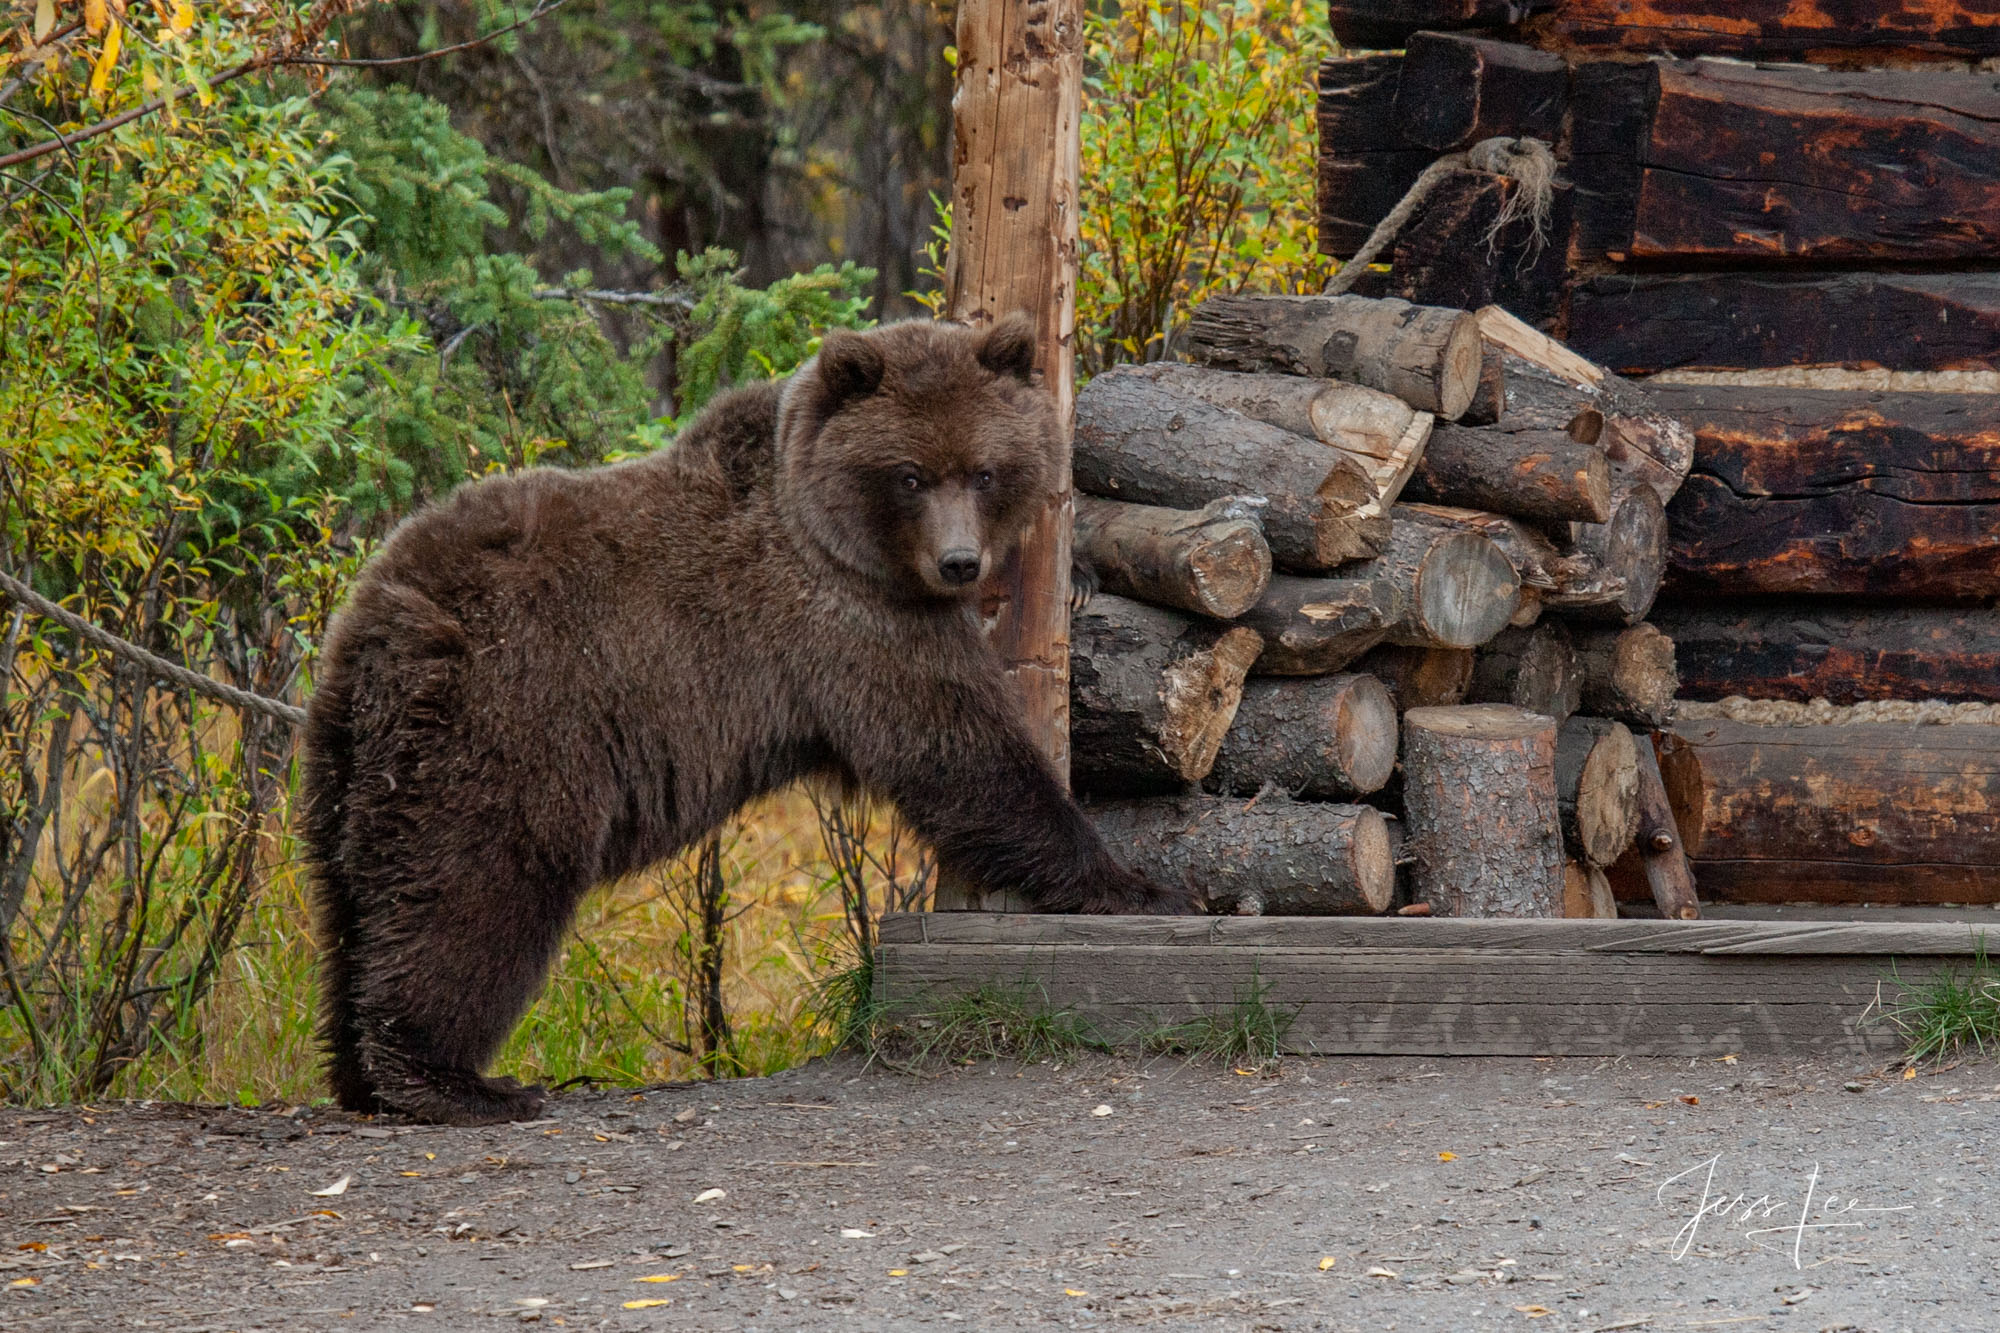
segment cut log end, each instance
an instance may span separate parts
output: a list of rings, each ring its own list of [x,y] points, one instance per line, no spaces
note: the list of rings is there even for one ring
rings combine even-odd
[[[1424,643],[1445,648],[1476,648],[1507,628],[1519,601],[1520,583],[1516,570],[1495,544],[1471,533],[1454,533],[1442,540],[1417,572],[1410,618]]]
[[[1633,843],[1640,824],[1638,744],[1626,726],[1606,719],[1577,717],[1565,724],[1558,738],[1556,769],[1558,800],[1563,819],[1565,840],[1574,854],[1592,866],[1605,867],[1614,863]]]

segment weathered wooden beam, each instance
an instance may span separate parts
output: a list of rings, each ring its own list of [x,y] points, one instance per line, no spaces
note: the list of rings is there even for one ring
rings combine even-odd
[[[1370,806],[1291,801],[1280,796],[1254,800],[1214,796],[1183,797],[1093,804],[1088,810],[1114,854],[1131,869],[1157,882],[1184,884],[1205,894],[1214,910],[1241,915],[1302,915],[1376,913],[1386,910],[1393,898],[1394,868],[1384,817]]]
[[[1072,774],[1078,790],[1102,793],[1172,792],[1207,775],[1236,711],[1245,678],[1263,643],[1253,631],[1102,593],[1073,618],[1070,647]]]
[[[1342,379],[1396,395],[1415,409],[1453,421],[1466,410],[1478,385],[1480,355],[1479,333],[1473,316],[1462,310],[1415,306],[1405,301],[1350,296],[1239,295],[1211,297],[1194,312],[1185,335],[1190,360],[1230,370],[1269,371]]]
[[[1653,396],[1696,430],[1695,470],[1670,508],[1673,577],[1680,588],[1729,593],[1858,594],[1953,598],[2000,595],[2000,399],[1984,394],[1892,394],[1717,386],[1659,386]]]
[[[1316,182],[1319,250],[1342,258],[1353,255],[1437,153],[1403,139],[1395,118],[1395,103],[1404,58],[1400,54],[1327,59],[1318,67],[1318,105],[1319,155]]]
[[[1381,789],[1389,780],[1396,762],[1399,732],[1395,701],[1385,686],[1373,676],[1353,673],[1301,678],[1262,678],[1249,681],[1204,786],[1217,793],[1254,796],[1271,783],[1293,796],[1321,800],[1367,795]]]
[[[1943,71],[1832,72],[1698,61],[1588,64],[1576,72],[1572,175],[1578,189],[1574,253],[1585,259],[1735,258],[1765,260],[1959,260],[1989,257],[2000,238],[2000,94],[1989,75]]]
[[[1560,916],[1564,861],[1555,781],[1556,725],[1551,719],[1508,706],[1491,704],[1410,710],[1404,717],[1404,802],[1412,864],[1411,883],[1419,899],[1444,916]]]
[[[1501,223],[1521,186],[1513,178],[1466,168],[1449,174],[1435,185],[1400,232],[1390,253],[1389,294],[1415,303],[1472,310],[1498,304],[1532,325],[1551,324],[1560,314],[1566,279],[1565,258],[1572,214],[1572,189],[1566,180],[1554,184],[1548,216],[1539,228],[1526,211]]]
[[[1818,273],[1718,272],[1674,275],[1624,274],[1580,280],[1572,291],[1568,339],[1574,347],[1617,371],[1640,374],[1680,368],[1722,370],[1786,366],[1840,366],[1915,371],[2000,369],[2000,272],[1980,271],[1948,273]]]
[[[1074,465],[1075,485],[1088,494],[1171,508],[1193,508],[1229,496],[1262,496],[1269,502],[1262,519],[1266,541],[1279,568],[1312,573],[1383,550],[1388,526],[1372,482],[1355,461],[1319,442],[1177,392],[1139,367],[1117,367],[1093,378],[1077,402]]]
[[[1237,496],[1214,501],[1197,511],[1166,509],[1080,495],[1076,500],[1075,549],[1089,563],[1108,592],[1221,619],[1232,619],[1256,604],[1271,577],[1272,557],[1254,509]]]
[[[1895,724],[1764,726],[1716,720],[1675,722],[1670,732],[1681,748],[1675,761],[1686,768],[1678,814],[1693,827],[1687,836],[1704,896],[1732,901],[1921,902],[1993,903],[2000,900],[2000,727],[1977,725],[1914,726]]]
[[[1567,51],[1616,51],[1847,63],[1905,59],[1918,52],[1937,58],[1978,59],[2000,55],[2000,12],[1975,0],[1846,0],[1834,5],[1801,5],[1792,0],[1554,0],[1551,12],[1531,19],[1526,32],[1539,44]]]
[[[1734,695],[1801,702],[1821,697],[1842,705],[1874,700],[1905,699],[2000,703],[2000,614],[1988,608],[1927,608],[1761,600],[1732,603],[1703,598],[1685,603],[1663,603],[1652,613],[1663,630],[1672,635],[1682,694],[1689,699],[1714,700]]]
[[[1517,24],[1532,11],[1544,8],[1553,0],[1334,0],[1329,7],[1332,30],[1342,46],[1352,49],[1383,49],[1401,47],[1417,32],[1493,28]]]
[[[1457,33],[1426,31],[1410,35],[1393,110],[1404,139],[1439,152],[1463,149],[1491,136],[1536,137],[1552,144],[1560,137],[1568,87],[1568,70],[1563,57],[1515,44]]]

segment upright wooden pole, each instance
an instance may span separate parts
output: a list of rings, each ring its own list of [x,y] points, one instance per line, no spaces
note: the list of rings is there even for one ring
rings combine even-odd
[[[947,312],[953,319],[985,325],[1014,310],[1032,313],[1037,325],[1037,364],[1046,386],[1056,399],[1064,430],[1060,484],[1010,560],[982,590],[992,640],[1018,690],[1028,725],[1060,779],[1068,781],[1068,634],[1072,515],[1068,437],[1074,408],[1073,346],[1078,238],[1077,194],[1083,41],[1083,0],[963,0],[958,9],[951,241],[946,268]],[[979,906],[949,884],[940,888],[939,908]]]

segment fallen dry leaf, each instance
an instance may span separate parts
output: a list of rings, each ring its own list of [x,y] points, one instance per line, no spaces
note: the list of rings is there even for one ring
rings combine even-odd
[[[1546,1316],[1553,1312],[1548,1308],[1540,1305],[1514,1305],[1513,1309],[1526,1315],[1531,1318],[1538,1318]]]
[[[644,1283],[666,1283],[679,1280],[681,1275],[662,1273],[642,1276],[633,1280]]]
[[[344,1174],[342,1177],[324,1188],[310,1192],[313,1197],[334,1197],[344,1194],[352,1183],[353,1176]]]
[[[18,1289],[39,1285],[39,1279],[32,1277],[23,1277],[12,1281],[7,1284],[9,1289]]]
[[[1100,1118],[1110,1116],[1114,1114],[1114,1110],[1109,1104],[1100,1104],[1091,1111],[1091,1116]]]
[[[839,1234],[844,1238],[851,1239],[872,1238],[877,1234],[856,1228],[843,1228]]]
[[[667,1306],[672,1304],[671,1299],[640,1299],[622,1303],[622,1308],[629,1309],[643,1309]]]
[[[1088,1295],[1087,1291],[1070,1288],[1065,1288],[1063,1293],[1067,1296],[1080,1298]]]
[[[702,1192],[693,1198],[693,1202],[697,1204],[720,1201],[726,1198],[726,1191],[719,1188],[712,1188]]]
[[[1437,1154],[1439,1160],[1446,1162],[1456,1160],[1456,1154],[1449,1151],[1442,1151]]]
[[[1698,1096],[1690,1095],[1683,1095],[1678,1098],[1679,1101],[1688,1105],[1699,1105],[1699,1100]]]
[[[1394,1278],[1399,1276],[1397,1272],[1381,1266],[1375,1266],[1368,1269],[1364,1275],[1369,1277]]]
[[[1914,1080],[1917,1076],[1917,1072],[1914,1065],[1906,1068],[1902,1076],[1903,1080]]]
[[[1326,1271],[1332,1268],[1336,1265],[1336,1259],[1332,1256],[1326,1256],[1321,1258],[1318,1264],[1319,1271]]]
[[[907,1276],[907,1270],[898,1268],[887,1270],[889,1276],[898,1277]]]

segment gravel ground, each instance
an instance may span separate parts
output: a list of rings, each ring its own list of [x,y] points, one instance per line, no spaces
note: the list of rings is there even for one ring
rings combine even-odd
[[[1708,1329],[1987,1331],[2000,1328],[2000,1194],[1989,1159],[2000,1067],[1979,1061],[1912,1078],[1831,1062],[1293,1058],[1272,1074],[1097,1057],[1063,1069],[988,1065],[919,1078],[837,1057],[765,1080],[559,1097],[544,1121],[472,1131],[369,1122],[333,1113],[159,1105],[0,1111],[0,1329],[477,1329],[522,1322],[575,1328],[740,1330],[1154,1326],[1215,1330]]]

